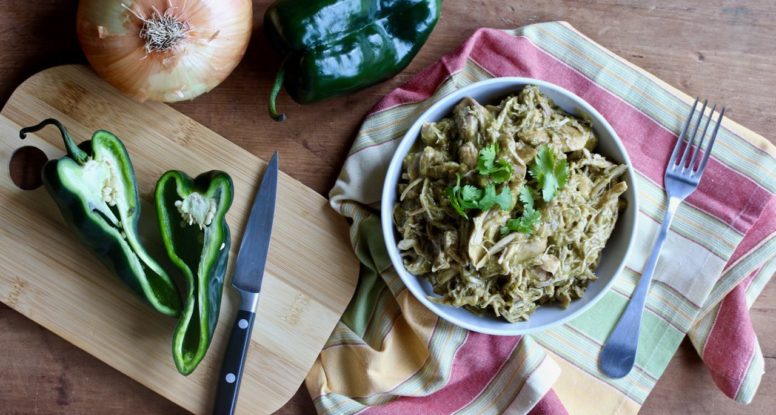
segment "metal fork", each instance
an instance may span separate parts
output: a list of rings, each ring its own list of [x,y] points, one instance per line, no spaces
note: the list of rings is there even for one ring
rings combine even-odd
[[[707,163],[725,111],[722,107],[702,158],[698,159],[711,121],[717,106],[712,107],[701,133],[698,132],[705,115],[707,100],[698,114],[696,110],[699,101],[697,97],[689,115],[683,126],[668,163],[665,174],[664,181],[668,204],[660,230],[650,256],[645,266],[639,282],[630,301],[604,346],[599,357],[599,365],[602,372],[612,378],[621,378],[629,373],[634,364],[638,344],[642,314],[649,286],[662,248],[675,213],[679,205],[697,188]],[[688,129],[696,115],[698,115],[692,132],[688,134]],[[696,138],[700,141],[695,145]]]

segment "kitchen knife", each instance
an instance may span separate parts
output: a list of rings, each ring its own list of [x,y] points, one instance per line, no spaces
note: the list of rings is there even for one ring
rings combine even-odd
[[[232,414],[235,410],[245,359],[250,342],[250,338],[259,297],[271,236],[277,190],[278,168],[278,154],[275,152],[265,171],[254,201],[241,242],[232,279],[232,285],[240,295],[240,306],[232,327],[231,333],[219,376],[213,415]]]

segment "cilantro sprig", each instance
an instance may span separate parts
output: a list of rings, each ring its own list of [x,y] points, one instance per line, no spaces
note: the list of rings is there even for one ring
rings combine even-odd
[[[511,191],[507,186],[503,186],[501,192],[497,194],[495,185],[509,180],[514,172],[512,167],[505,159],[497,159],[499,149],[496,143],[480,149],[478,157],[477,170],[481,176],[490,178],[490,182],[482,189],[472,185],[461,185],[461,175],[456,176],[456,185],[446,188],[446,194],[454,210],[468,221],[468,210],[477,209],[484,211],[488,210],[497,205],[503,210],[507,211],[512,209],[513,205]]]
[[[499,151],[498,144],[494,143],[481,149],[479,153],[477,168],[480,175],[484,176],[488,176],[492,179],[494,183],[500,183],[508,181],[511,177],[513,172],[512,166],[505,160],[496,158]]]
[[[484,211],[492,208],[493,206],[498,205],[501,209],[506,211],[512,209],[512,195],[508,188],[505,186],[500,193],[497,193],[494,183],[490,183],[483,189],[470,185],[461,185],[461,176],[457,174],[456,181],[456,185],[447,188],[446,193],[451,205],[455,211],[463,217],[468,220],[468,211],[474,209],[479,209]]]
[[[532,177],[536,179],[541,190],[543,200],[547,202],[551,201],[555,196],[558,190],[562,188],[566,183],[568,178],[568,169],[566,160],[556,160],[553,150],[547,145],[540,147],[538,152],[534,159],[534,163],[530,167],[529,171]]]
[[[497,205],[503,210],[507,211],[512,209],[512,194],[507,186],[503,186],[502,191],[497,195],[495,185],[509,180],[513,173],[513,168],[506,160],[497,158],[499,151],[498,144],[494,143],[481,149],[478,156],[477,171],[481,176],[490,178],[490,182],[482,189],[472,185],[461,185],[461,176],[457,174],[455,186],[446,188],[446,194],[454,210],[468,221],[468,211],[475,209],[485,211]],[[554,199],[558,191],[564,187],[568,179],[568,168],[566,160],[557,160],[553,151],[548,145],[540,147],[529,169],[530,174],[537,182],[543,201],[548,202]],[[523,211],[520,217],[509,220],[501,233],[513,231],[530,234],[541,219],[541,213],[536,210],[533,192],[529,186],[525,185],[519,191],[519,199],[522,204]]]
[[[548,202],[554,199],[558,191],[564,187],[568,179],[568,169],[566,160],[556,160],[553,150],[547,145],[541,146],[529,169],[530,174],[537,182],[543,201]],[[530,235],[541,219],[541,213],[535,209],[535,202],[532,190],[527,184],[520,189],[519,198],[522,203],[523,211],[521,217],[510,219],[502,230],[503,234],[513,231]]]
[[[454,210],[465,219],[469,220],[468,211],[476,209],[484,211],[497,205],[503,210],[508,211],[513,209],[512,194],[508,186],[503,186],[501,192],[497,194],[495,185],[510,180],[514,169],[506,160],[497,158],[499,151],[498,145],[494,143],[481,149],[478,156],[477,171],[481,176],[490,178],[490,182],[483,188],[470,185],[461,185],[461,175],[456,175],[456,185],[446,188],[446,194]],[[530,174],[535,180],[544,202],[549,202],[554,199],[558,191],[564,187],[568,179],[568,168],[566,160],[557,160],[553,151],[548,145],[540,147],[529,169]],[[541,220],[541,213],[536,210],[533,190],[526,184],[519,190],[519,199],[522,204],[522,215],[509,221],[500,231],[505,234],[511,231],[527,234],[531,234],[536,226]]]
[[[522,202],[523,212],[521,216],[517,218],[509,220],[504,228],[500,231],[505,234],[511,231],[514,231],[526,234],[532,233],[534,228],[541,218],[540,212],[536,211],[534,207],[534,199],[532,191],[528,186],[524,185],[520,190],[519,195],[520,201]]]

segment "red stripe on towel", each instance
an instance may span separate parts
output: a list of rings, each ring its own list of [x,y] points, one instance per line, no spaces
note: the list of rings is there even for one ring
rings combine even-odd
[[[715,323],[709,334],[703,353],[703,359],[710,372],[712,378],[715,383],[728,397],[735,399],[739,388],[743,381],[755,350],[756,336],[754,331],[746,302],[745,290],[756,274],[756,270],[731,291],[721,303]]]
[[[364,410],[361,414],[422,414],[426,415],[443,414],[449,414],[467,405],[483,391],[500,371],[514,350],[519,344],[521,337],[497,336],[492,336],[471,332],[468,337],[455,356],[449,381],[443,388],[427,396],[419,397],[401,397],[384,405],[371,407]]]
[[[551,389],[536,405],[527,415],[568,415],[567,411],[555,392]]]

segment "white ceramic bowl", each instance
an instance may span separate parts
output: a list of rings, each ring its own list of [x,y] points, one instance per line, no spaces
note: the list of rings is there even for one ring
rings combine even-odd
[[[624,266],[625,260],[633,244],[636,227],[638,207],[635,174],[629,158],[616,133],[603,116],[586,102],[569,91],[547,82],[528,78],[504,77],[481,81],[458,90],[438,100],[416,120],[403,137],[388,168],[383,188],[381,207],[381,222],[385,243],[392,263],[404,283],[417,299],[441,318],[464,328],[481,333],[501,335],[515,335],[538,331],[563,323],[579,315],[597,302],[612,285]],[[437,121],[449,115],[456,104],[465,97],[471,97],[484,104],[497,104],[502,98],[519,92],[526,85],[535,85],[561,108],[571,114],[590,119],[599,141],[595,151],[610,159],[628,166],[626,177],[628,189],[624,196],[628,205],[620,215],[612,235],[603,251],[599,265],[595,272],[599,279],[589,284],[583,297],[574,301],[565,309],[558,305],[541,305],[526,322],[510,323],[491,314],[477,315],[465,309],[434,303],[426,297],[434,294],[431,285],[426,279],[411,274],[405,269],[397,247],[396,233],[391,213],[397,198],[397,185],[404,158],[418,138],[423,123]]]

